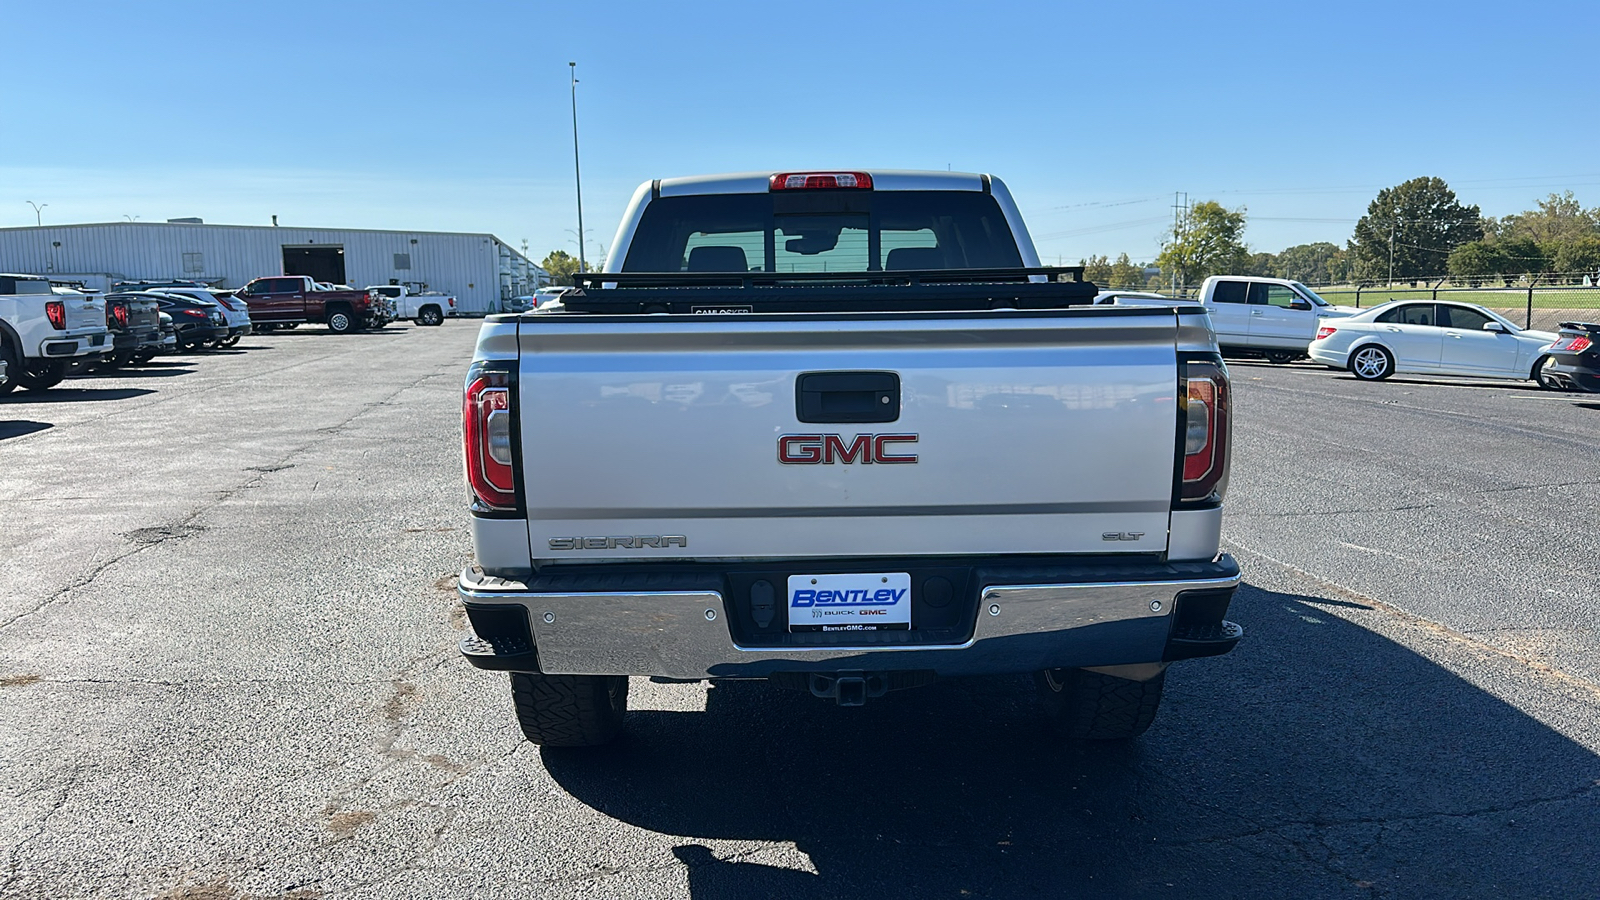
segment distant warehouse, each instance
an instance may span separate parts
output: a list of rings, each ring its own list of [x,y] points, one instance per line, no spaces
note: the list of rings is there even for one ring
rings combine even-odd
[[[494,235],[485,234],[257,226],[207,225],[195,218],[158,223],[131,222],[53,226],[0,228],[0,271],[46,275],[65,280],[78,280],[102,291],[118,280],[192,279],[225,288],[236,288],[257,277],[281,274],[308,275],[317,280],[360,287],[379,284],[402,284],[456,295],[461,312],[481,314],[499,311],[510,298],[531,294],[549,278],[542,269]]]

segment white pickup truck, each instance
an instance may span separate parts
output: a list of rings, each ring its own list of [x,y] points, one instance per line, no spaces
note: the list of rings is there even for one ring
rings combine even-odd
[[[985,174],[876,171],[742,174],[649,181],[632,197],[604,272],[577,276],[578,287],[547,310],[487,318],[464,386],[464,444],[476,563],[461,574],[459,591],[474,633],[460,647],[473,666],[509,672],[521,731],[537,744],[579,746],[608,742],[623,725],[630,675],[672,681],[760,679],[849,705],[948,676],[1034,672],[1047,716],[1069,737],[1125,740],[1153,721],[1170,662],[1229,652],[1243,631],[1224,618],[1241,574],[1218,546],[1232,425],[1228,374],[1202,307],[1097,307],[1079,269],[1043,268],[1004,183]]]
[[[1199,303],[1209,311],[1219,344],[1226,354],[1262,356],[1275,363],[1287,363],[1307,355],[1309,344],[1317,336],[1319,319],[1346,317],[1362,312],[1359,308],[1330,304],[1307,286],[1292,280],[1253,276],[1211,276],[1203,283],[1198,298],[1191,300],[1165,298],[1147,293],[1110,291],[1100,295],[1098,302],[1122,305],[1175,305]]]
[[[0,395],[20,386],[37,392],[54,387],[65,378],[72,362],[110,351],[104,298],[66,287],[54,288],[47,277],[18,274],[0,274]]]
[[[437,326],[442,324],[445,317],[456,314],[456,300],[454,296],[433,292],[413,293],[407,285],[370,285],[365,290],[379,294],[389,299],[394,307],[390,317],[395,320],[409,319],[422,326]]]

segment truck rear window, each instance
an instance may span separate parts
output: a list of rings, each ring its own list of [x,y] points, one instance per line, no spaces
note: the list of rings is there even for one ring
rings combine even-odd
[[[855,272],[1014,267],[1022,265],[1016,241],[992,195],[968,191],[806,191],[788,193],[707,195],[658,198],[649,204],[631,241],[622,272]]]

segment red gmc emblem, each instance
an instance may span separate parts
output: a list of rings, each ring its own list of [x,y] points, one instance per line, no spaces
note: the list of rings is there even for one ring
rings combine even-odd
[[[839,434],[792,434],[780,436],[777,445],[779,462],[788,465],[837,464],[914,464],[919,460],[916,454],[892,453],[889,444],[917,443],[918,434],[857,434],[848,443]]]

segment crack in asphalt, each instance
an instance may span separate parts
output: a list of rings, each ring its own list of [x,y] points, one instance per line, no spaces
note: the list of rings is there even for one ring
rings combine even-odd
[[[22,620],[32,616],[69,595],[90,585],[106,570],[129,557],[172,540],[188,536],[192,522],[241,493],[257,485],[271,473],[290,466],[290,461],[329,440],[365,414],[426,381],[446,374],[446,364],[442,364],[433,371],[423,375],[393,391],[381,399],[361,404],[357,410],[336,425],[326,429],[319,429],[319,436],[292,449],[273,463],[250,468],[257,470],[253,475],[233,487],[216,492],[210,501],[203,503],[178,520],[141,530],[152,537],[102,562],[54,593],[0,623],[1,634]]]
[[[1501,421],[1484,418],[1481,414],[1416,406],[1392,400],[1387,401],[1347,395],[1332,398],[1327,392],[1265,384],[1251,385],[1263,390],[1314,397],[1320,405],[1334,399],[1357,405],[1404,409],[1421,417],[1454,421],[1464,421],[1482,429],[1504,432],[1527,438],[1534,438],[1545,444],[1558,443],[1585,452],[1593,451],[1592,439],[1579,435],[1552,432],[1531,427],[1511,425]],[[1428,386],[1461,387],[1450,385],[1436,385],[1430,382]]]
[[[1242,832],[1161,843],[1166,847],[1182,847],[1215,843],[1224,843],[1251,837],[1281,832],[1285,829],[1308,828],[1323,830],[1360,825],[1375,825],[1385,827],[1401,824],[1451,819],[1468,819],[1483,816],[1517,812],[1538,807],[1582,800],[1591,795],[1600,796],[1600,779],[1589,784],[1576,787],[1558,796],[1531,799],[1508,804],[1453,811],[1446,810],[1406,815],[1374,816],[1359,816],[1347,818],[1291,820],[1257,827]]]
[[[42,836],[47,828],[50,820],[65,804],[72,790],[78,785],[83,773],[83,764],[75,763],[66,775],[60,790],[60,794],[35,823],[32,834],[18,841],[11,849],[8,861],[6,878],[0,885],[0,894],[4,894],[20,875],[23,854],[27,847]]]
[[[1225,543],[1238,550],[1279,566],[1345,597],[1362,603],[1397,620],[1422,628],[1450,642],[1472,648],[1480,653],[1516,663],[1536,674],[1550,678],[1579,689],[1595,698],[1600,698],[1600,685],[1523,654],[1492,644],[1438,622],[1422,617],[1322,576],[1239,543],[1231,538],[1225,538]],[[1316,602],[1310,598],[1306,602]]]
[[[344,350],[313,357],[278,367],[232,377],[219,377],[189,388],[185,390],[182,382],[173,384],[171,390],[163,390],[147,396],[145,400],[132,406],[123,405],[113,409],[108,409],[104,414],[57,425],[50,429],[32,433],[41,434],[60,432],[88,424],[101,422],[111,417],[123,415],[173,400],[202,394],[218,389],[261,378],[274,376],[305,366],[329,360],[338,360],[344,357]],[[32,434],[12,439],[19,444]]]
[[[1391,507],[1381,507],[1364,509],[1308,510],[1277,513],[1251,512],[1235,512],[1230,510],[1228,514],[1229,519],[1271,518],[1288,518],[1367,514],[1431,509],[1438,508],[1436,503],[1424,503]]]

